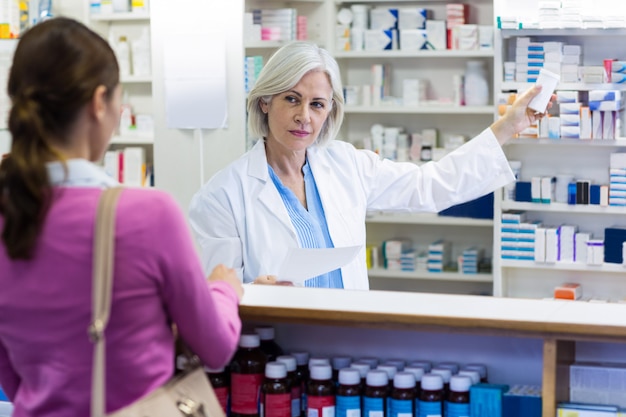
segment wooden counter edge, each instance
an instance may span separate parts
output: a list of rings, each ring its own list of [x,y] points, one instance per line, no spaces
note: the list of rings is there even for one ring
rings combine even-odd
[[[461,317],[371,312],[332,311],[307,308],[294,308],[249,306],[243,305],[238,308],[243,321],[296,323],[314,325],[322,325],[398,329],[420,331],[435,331],[488,334],[524,337],[549,338],[561,340],[586,340],[616,342],[626,342],[626,326],[619,326],[541,322],[516,320],[481,319]]]

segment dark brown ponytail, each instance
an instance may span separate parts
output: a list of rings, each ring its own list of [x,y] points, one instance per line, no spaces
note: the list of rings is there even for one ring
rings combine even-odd
[[[103,84],[107,89],[107,94],[112,94],[119,81],[119,71],[113,51],[101,37],[79,22],[65,18],[54,18],[38,24],[26,32],[18,43],[9,76],[8,92],[12,102],[8,123],[12,139],[10,154],[0,164],[0,214],[5,219],[1,238],[11,259],[30,259],[34,254],[35,245],[44,223],[51,200],[51,192],[46,163],[55,160],[63,160],[63,156],[54,145],[63,145],[69,130],[77,119],[79,113],[91,99],[97,87]]]

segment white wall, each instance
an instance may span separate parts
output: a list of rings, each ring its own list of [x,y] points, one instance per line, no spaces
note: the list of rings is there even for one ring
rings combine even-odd
[[[191,130],[170,129],[166,127],[163,56],[163,44],[173,26],[179,23],[170,21],[167,16],[165,2],[170,0],[151,0],[151,21],[153,61],[153,90],[155,129],[154,159],[155,163],[155,187],[171,192],[186,212],[190,199],[204,181],[244,152],[245,146],[245,127],[243,123],[245,107],[243,76],[243,0],[214,1],[190,0],[179,2],[181,7],[189,7],[194,21],[198,18],[192,10],[201,9],[201,24],[220,29],[226,38],[226,65],[229,121],[227,129],[201,130],[203,146]]]

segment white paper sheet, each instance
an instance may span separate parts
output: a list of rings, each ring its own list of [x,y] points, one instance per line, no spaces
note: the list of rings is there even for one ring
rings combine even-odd
[[[298,286],[303,286],[306,280],[334,270],[347,264],[353,260],[363,247],[360,245],[354,246],[335,248],[309,249],[303,248],[289,248],[288,252],[284,260],[278,276],[279,281],[289,281]]]
[[[164,79],[166,103],[166,123],[168,128],[178,128],[185,129],[204,128],[211,129],[227,127],[226,53],[224,35],[214,34],[171,34],[164,40]]]

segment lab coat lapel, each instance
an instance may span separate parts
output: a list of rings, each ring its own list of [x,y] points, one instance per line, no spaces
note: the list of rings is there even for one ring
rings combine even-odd
[[[350,234],[343,221],[341,215],[342,210],[338,205],[339,196],[333,194],[333,190],[340,189],[334,185],[338,181],[328,160],[325,156],[324,149],[319,147],[309,148],[308,154],[308,158],[315,180],[322,204],[330,235],[335,247],[340,247],[348,245],[347,239]]]
[[[265,150],[264,142],[260,139],[255,145],[251,151],[248,173],[251,181],[259,183],[258,192],[256,197],[260,204],[264,206],[268,216],[276,218],[286,229],[293,238],[297,240],[297,235],[290,218],[278,191],[274,185],[269,175]]]

